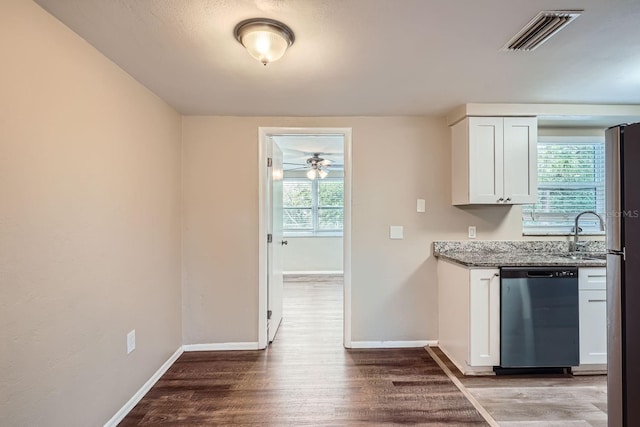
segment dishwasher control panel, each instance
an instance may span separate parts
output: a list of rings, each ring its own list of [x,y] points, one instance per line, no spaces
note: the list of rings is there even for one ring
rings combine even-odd
[[[560,279],[565,278],[578,278],[578,269],[575,267],[503,267],[501,270],[501,275],[502,279],[509,278],[556,278]]]

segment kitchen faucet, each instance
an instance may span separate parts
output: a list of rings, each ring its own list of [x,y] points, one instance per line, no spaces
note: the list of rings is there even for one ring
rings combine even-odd
[[[601,232],[605,230],[604,220],[599,214],[594,211],[583,211],[577,215],[575,219],[574,230],[574,239],[570,247],[571,252],[579,251],[580,249],[586,242],[579,244],[579,236],[578,234],[580,229],[579,226],[579,220],[582,215],[587,214],[593,214],[599,219]]]

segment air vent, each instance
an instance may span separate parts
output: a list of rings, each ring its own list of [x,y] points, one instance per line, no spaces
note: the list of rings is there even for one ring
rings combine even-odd
[[[567,11],[543,11],[539,13],[521,30],[502,48],[502,50],[517,51],[530,51],[535,49],[579,16],[584,10],[569,10]]]

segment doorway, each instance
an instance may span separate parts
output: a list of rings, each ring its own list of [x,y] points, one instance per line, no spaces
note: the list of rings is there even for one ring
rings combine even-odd
[[[282,295],[282,249],[287,243],[286,238],[274,235],[272,231],[278,232],[280,225],[277,221],[283,207],[278,205],[278,193],[281,193],[283,173],[273,161],[278,162],[278,152],[289,151],[289,156],[285,156],[288,172],[292,176],[303,174],[309,182],[317,181],[314,185],[317,191],[319,181],[324,181],[332,172],[331,161],[338,157],[344,166],[338,167],[339,163],[335,162],[333,181],[339,181],[335,178],[343,174],[344,197],[342,242],[343,292],[343,345],[347,348],[351,348],[351,164],[352,142],[350,128],[259,128],[259,235],[260,239],[259,262],[258,340],[259,348],[266,348],[275,335],[274,330],[279,324],[278,307],[282,307],[282,301],[277,301]],[[289,215],[287,226],[305,228],[305,233],[312,233],[309,227],[331,234],[332,219],[339,214],[327,208],[320,219],[303,215],[297,221],[294,215]],[[341,140],[342,153],[336,153],[334,148],[318,146],[315,150],[308,145],[309,151],[299,145],[298,150],[302,157],[296,159],[293,144],[305,137],[319,141]],[[320,186],[331,187],[330,179]],[[299,179],[301,186],[305,182]],[[311,189],[312,185],[304,184]],[[270,306],[276,309],[271,311]]]

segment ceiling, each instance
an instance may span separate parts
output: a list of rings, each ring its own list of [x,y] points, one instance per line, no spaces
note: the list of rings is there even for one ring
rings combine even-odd
[[[345,115],[440,115],[465,102],[640,104],[640,0],[625,0],[311,0],[35,0],[39,4],[184,115],[340,116]],[[292,28],[297,40],[281,60],[263,67],[233,37],[233,28],[241,19],[264,17],[280,20]],[[500,48],[541,10],[584,9],[584,14],[536,50],[529,52],[503,52]]]
[[[315,154],[323,158],[332,161],[329,170],[344,170],[344,139],[343,135],[333,135],[325,134],[321,135],[303,134],[297,134],[295,135],[273,135],[272,138],[276,143],[283,153],[283,170],[294,170],[306,166],[306,160]]]

